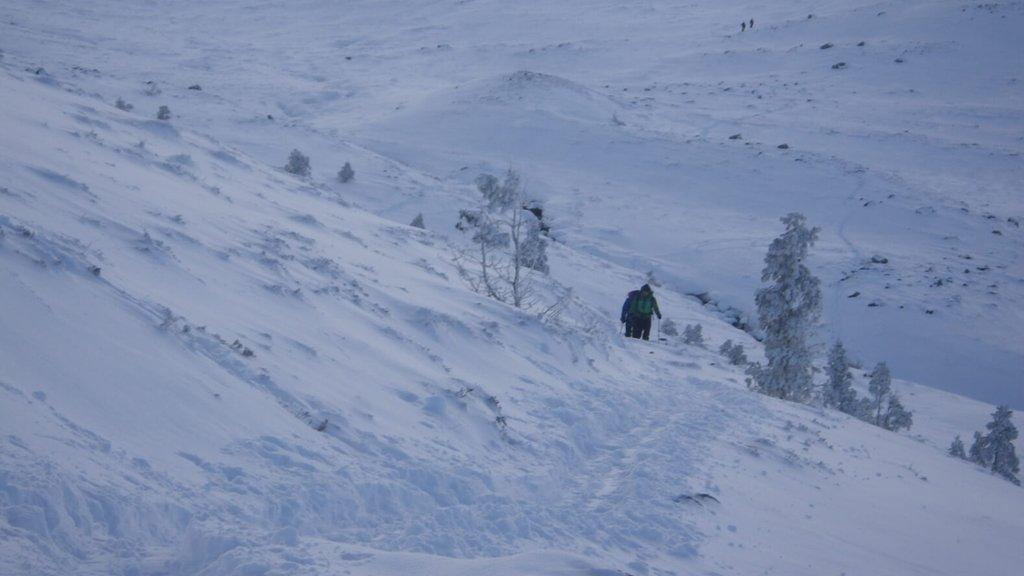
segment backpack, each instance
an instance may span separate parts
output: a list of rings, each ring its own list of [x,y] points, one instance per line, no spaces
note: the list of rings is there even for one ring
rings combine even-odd
[[[634,300],[631,307],[630,313],[644,317],[649,317],[653,314],[654,299],[652,294],[642,295],[644,294],[639,294]]]

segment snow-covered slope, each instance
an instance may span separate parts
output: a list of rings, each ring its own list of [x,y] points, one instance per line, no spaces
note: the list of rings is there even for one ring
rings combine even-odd
[[[613,316],[623,292],[654,266],[663,308],[679,323],[702,322],[712,350],[727,338],[758,345],[684,292],[748,295],[777,214],[797,203],[824,224],[855,205],[845,195],[886,191],[883,177],[818,152],[775,152],[715,138],[731,126],[704,122],[705,134],[681,138],[670,115],[595,81],[602,49],[617,55],[610,67],[644,77],[642,47],[624,46],[623,35],[662,44],[671,25],[697,27],[730,14],[731,6],[684,16],[656,4],[634,12],[599,3],[585,11],[602,46],[549,43],[567,28],[547,22],[565,8],[505,8],[525,37],[514,42],[487,34],[498,28],[497,3],[352,3],[344,11],[328,3],[139,5],[97,1],[82,5],[5,3],[0,83],[0,572],[16,574],[553,574],[786,573],[955,574],[1007,571],[1023,563],[1024,505],[1020,489],[942,453],[949,438],[981,427],[992,407],[927,387],[898,383],[917,421],[912,434],[892,434],[828,411],[775,401],[746,391],[742,373],[711,352],[681,345],[622,342]],[[560,320],[547,323],[471,293],[452,268],[445,233],[471,197],[471,178],[511,163],[547,203],[561,241],[551,247],[553,276],[578,294]],[[942,212],[936,207],[934,230],[956,227],[971,245],[1013,265],[1020,236],[993,238],[968,216]],[[1016,338],[1010,310],[1019,271],[1009,267],[993,335]],[[305,181],[276,169],[293,146],[312,154],[315,174]],[[888,212],[849,228],[885,241],[899,221]],[[832,274],[847,257],[826,237],[822,268]],[[975,322],[937,316],[960,334],[990,334]],[[344,160],[353,161],[358,179],[344,186],[330,178]],[[868,269],[853,280],[880,291],[886,270]],[[150,119],[163,102],[177,115],[168,123]],[[422,210],[431,232],[402,225]],[[842,317],[844,333],[862,325],[859,311]],[[1014,164],[998,165],[989,178],[1013,177]],[[734,257],[713,258],[729,234]],[[760,202],[747,186],[774,182]],[[118,95],[137,105],[133,113],[112,107]],[[860,237],[850,250],[876,251]],[[163,92],[143,96],[152,78]],[[685,42],[723,42],[704,34]]]
[[[655,268],[668,287],[709,294],[717,303],[749,313],[762,253],[782,214],[798,208],[824,230],[815,263],[828,287],[827,328],[867,362],[888,360],[897,375],[980,399],[1024,408],[1022,325],[1024,290],[1021,202],[1024,58],[1024,7],[1018,2],[971,4],[951,1],[679,2],[424,2],[388,1],[256,3],[242,1],[159,4],[98,0],[80,3],[5,2],[2,48],[46,68],[75,75],[77,84],[110,100],[122,95],[146,116],[167,103],[180,124],[201,129],[269,164],[281,165],[292,146],[312,154],[315,175],[327,181],[346,159],[354,163],[360,182],[394,185],[351,187],[360,204],[405,223],[421,210],[435,230],[450,230],[457,204],[444,190],[486,168],[519,167],[535,194],[545,198],[566,242],[633,268]],[[738,21],[751,18],[756,27],[741,34]],[[400,165],[414,167],[423,177],[409,176]],[[150,80],[163,92],[149,97]]]

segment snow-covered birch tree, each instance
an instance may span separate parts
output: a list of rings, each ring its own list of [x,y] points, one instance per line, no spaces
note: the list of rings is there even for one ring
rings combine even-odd
[[[490,174],[482,174],[475,183],[480,194],[478,208],[461,211],[457,228],[464,232],[472,232],[470,250],[456,250],[456,264],[473,289],[499,301],[507,302],[519,308],[530,308],[533,304],[535,274],[549,272],[546,252],[547,242],[542,233],[541,223],[532,211],[527,209],[519,175],[510,169],[502,181]]]

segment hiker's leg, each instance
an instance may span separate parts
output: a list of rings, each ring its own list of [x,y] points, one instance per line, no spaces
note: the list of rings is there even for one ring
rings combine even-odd
[[[649,340],[650,333],[651,327],[651,317],[647,317],[642,320],[641,330],[642,332],[642,340]]]

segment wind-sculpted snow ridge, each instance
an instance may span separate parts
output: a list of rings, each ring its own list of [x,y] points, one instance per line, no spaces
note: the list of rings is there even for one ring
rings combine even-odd
[[[465,86],[434,89],[420,106],[383,123],[372,150],[344,141],[306,116],[332,109],[320,73],[295,67],[306,90],[316,94],[289,107],[295,115],[270,120],[226,85],[217,96],[216,73],[182,97],[162,77],[147,85],[140,76],[49,64],[50,73],[20,50],[0,59],[0,573],[16,575],[1006,573],[1023,564],[1024,502],[1017,487],[943,453],[952,436],[981,428],[991,406],[901,381],[894,384],[916,415],[911,434],[888,433],[835,412],[785,403],[747,391],[744,372],[714,352],[725,339],[743,344],[754,360],[761,347],[749,336],[684,294],[694,280],[678,268],[657,288],[661,306],[680,326],[701,323],[706,348],[684,345],[677,337],[642,344],[617,337],[616,308],[650,263],[673,258],[613,242],[651,206],[600,205],[620,183],[597,186],[638,157],[612,163],[617,153],[639,146],[653,161],[645,169],[681,158],[723,177],[735,165],[711,141],[713,129],[689,149],[633,114],[645,106],[606,96],[564,72],[487,73]],[[574,290],[561,319],[544,321],[470,292],[452,265],[446,216],[469,204],[477,168],[504,169],[510,147],[525,151],[539,174],[527,183],[552,198],[554,221],[582,222],[548,249],[553,279]],[[849,169],[846,187],[880,182],[841,162],[814,161],[802,175],[824,185]],[[205,56],[168,49],[138,52],[160,61],[155,74],[175,74],[170,63],[181,55],[191,66],[210,66]],[[247,12],[239,25],[297,28],[270,4]],[[764,246],[746,234],[697,247],[710,252],[724,244],[760,259]],[[310,154],[313,172],[301,179],[282,170],[292,147]],[[357,154],[356,180],[334,185],[335,154]],[[19,39],[39,30],[29,9],[2,24]],[[175,95],[170,122],[154,120],[158,95]],[[654,169],[628,172],[668,200]],[[576,168],[546,163],[579,142]],[[121,88],[134,85],[135,111],[113,106]],[[540,53],[572,52],[574,58],[594,48],[544,43]],[[104,50],[122,40],[93,36],[77,50]],[[277,37],[227,56],[250,67],[248,50],[264,51]],[[331,35],[333,50],[375,45],[371,37],[347,44]],[[78,26],[92,26],[88,9],[127,10],[117,2],[88,7]],[[55,32],[51,51],[71,50],[63,44],[74,27]],[[424,211],[427,231],[396,223]],[[357,16],[376,17],[377,3],[354,5]],[[707,209],[715,191],[708,187],[692,198]],[[552,192],[594,185],[560,201]],[[776,169],[794,162],[783,152],[769,162]],[[438,113],[433,142],[421,128]],[[603,152],[594,135],[620,140]],[[664,215],[678,229],[685,222],[674,209]],[[860,275],[887,272],[874,261]],[[467,96],[465,107],[449,107],[454,97]],[[133,6],[130,18],[155,15]],[[146,21],[160,29],[176,20]]]

